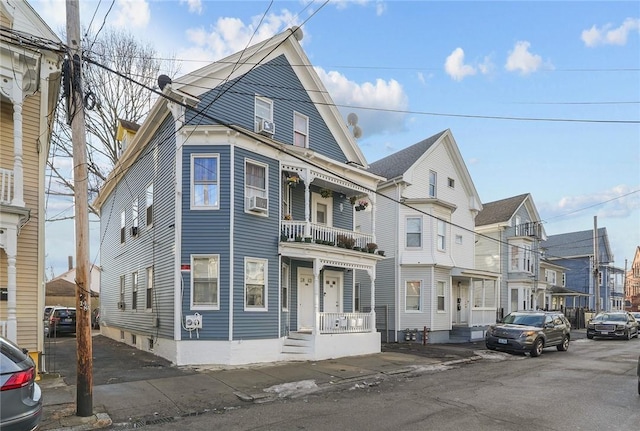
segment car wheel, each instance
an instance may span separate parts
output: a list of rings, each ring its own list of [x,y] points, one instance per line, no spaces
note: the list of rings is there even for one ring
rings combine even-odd
[[[589,339],[593,339],[595,337],[593,335],[589,334],[587,334],[587,338]]]
[[[490,345],[486,345],[487,349],[490,350],[496,350],[496,347]]]
[[[533,357],[538,357],[542,352],[544,346],[543,344],[543,340],[539,337],[534,343],[533,347],[530,352],[530,356]]]
[[[568,336],[564,336],[561,344],[558,345],[557,348],[558,351],[567,351],[569,347],[569,343],[570,341]]]

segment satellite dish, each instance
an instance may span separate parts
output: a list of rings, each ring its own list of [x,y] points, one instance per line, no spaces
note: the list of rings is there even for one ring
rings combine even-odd
[[[356,125],[353,129],[353,134],[356,139],[357,139],[361,137],[363,132],[361,128],[360,127]]]
[[[350,126],[354,126],[357,125],[358,121],[358,116],[354,113],[349,113],[347,117],[347,121]]]
[[[158,77],[158,85],[161,91],[162,91],[167,84],[171,84],[172,82],[171,78],[168,76],[163,74]]]

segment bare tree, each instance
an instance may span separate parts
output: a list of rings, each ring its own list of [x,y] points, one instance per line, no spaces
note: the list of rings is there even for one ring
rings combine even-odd
[[[89,191],[90,199],[96,195],[117,161],[120,154],[119,143],[116,138],[119,118],[138,124],[144,120],[156,96],[143,86],[154,87],[160,73],[174,75],[177,70],[174,58],[164,61],[158,58],[157,52],[152,46],[143,44],[125,31],[105,30],[96,38],[88,35],[83,42],[85,55],[94,61],[120,73],[128,78],[123,77],[95,65],[85,64],[83,75],[83,89],[85,94],[89,183]],[[67,124],[65,104],[61,103],[56,112],[56,120],[48,164],[51,174],[51,183],[48,188],[49,196],[65,196],[72,197],[74,193],[70,167],[72,163],[73,150],[70,129]]]

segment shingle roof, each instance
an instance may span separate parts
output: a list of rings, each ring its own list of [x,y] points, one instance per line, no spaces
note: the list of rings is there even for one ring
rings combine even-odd
[[[445,130],[424,140],[370,164],[368,170],[373,173],[379,175],[388,179],[392,179],[402,175],[447,131]]]
[[[141,126],[138,124],[134,122],[123,119],[118,119],[124,129],[130,130],[134,132],[137,132]]]
[[[487,203],[483,203],[483,208],[476,217],[475,222],[475,226],[483,226],[508,221],[524,201],[530,194],[526,193],[520,195],[500,200]]]
[[[593,256],[593,230],[586,230],[584,231],[572,232],[554,235],[549,236],[541,245],[546,251],[546,255],[551,259],[559,257],[586,256]],[[598,228],[598,236],[599,240],[598,244],[601,261],[603,257],[609,257],[608,238],[606,228]]]

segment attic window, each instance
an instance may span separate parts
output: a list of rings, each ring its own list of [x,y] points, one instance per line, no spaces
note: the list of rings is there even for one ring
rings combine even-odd
[[[451,188],[455,188],[455,180],[452,178],[448,178],[448,186]]]

